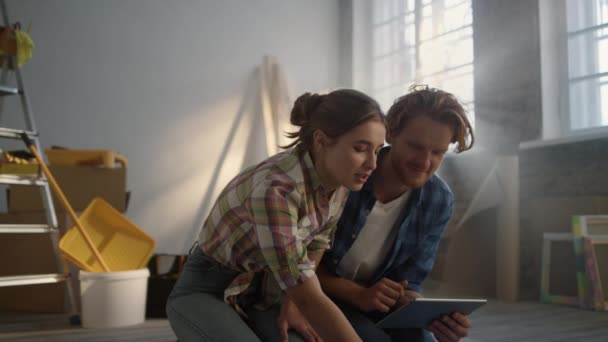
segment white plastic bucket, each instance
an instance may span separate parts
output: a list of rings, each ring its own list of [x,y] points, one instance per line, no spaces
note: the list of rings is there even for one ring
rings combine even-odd
[[[145,319],[145,313],[147,289],[149,270],[144,269],[114,272],[87,272],[81,270],[79,274],[82,309],[81,319],[83,327],[92,328],[121,327],[143,323]]]

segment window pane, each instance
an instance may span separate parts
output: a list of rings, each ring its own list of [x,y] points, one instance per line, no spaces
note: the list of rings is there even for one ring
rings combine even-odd
[[[447,57],[438,40],[433,40],[420,45],[420,70],[419,70],[422,76],[426,76],[440,72],[443,68]]]
[[[418,83],[444,89],[455,94],[460,100],[473,106],[473,49],[471,0],[423,0],[419,2],[412,0],[396,0],[388,5],[386,0],[378,1],[378,7],[383,13],[381,17],[390,21],[385,20],[382,25],[375,25],[373,36],[373,83],[374,95],[386,110],[394,99],[407,93],[411,85]],[[423,5],[418,11],[414,7],[416,3]]]
[[[407,3],[407,11],[409,12],[413,12],[415,8],[415,0],[408,0]]]
[[[604,125],[608,125],[606,118],[608,109],[608,94],[606,88],[608,84],[608,76],[595,79],[589,79],[584,81],[574,82],[570,83],[570,107],[571,119],[570,126],[573,130],[597,127]]]
[[[401,54],[397,57],[397,63],[399,64],[400,68],[398,72],[399,76],[398,80],[402,83],[415,79],[416,65],[415,58],[415,47],[411,47],[403,50]]]
[[[600,91],[601,93],[601,124],[604,126],[608,126],[608,77],[604,78],[605,82],[601,85]]]
[[[447,91],[453,93],[456,97],[463,102],[472,102],[474,96],[474,92],[473,85],[471,81],[471,76],[473,67],[471,65],[466,67],[459,70],[455,70],[452,74],[447,74],[443,81],[442,88]]]
[[[600,24],[604,23],[608,23],[608,1],[606,0],[600,0],[597,5],[598,9],[597,22]]]
[[[435,35],[435,29],[433,19],[433,9],[431,5],[426,5],[422,7],[420,22],[421,20],[420,35],[420,40],[427,40]]]
[[[445,46],[446,52],[448,54],[446,64],[447,67],[460,66],[458,65],[468,64],[472,63],[474,58],[473,55],[472,36],[472,32],[470,36],[464,36],[452,41],[447,42]],[[466,29],[472,31],[472,27],[471,28]]]
[[[375,57],[386,55],[390,49],[390,38],[391,38],[389,26],[385,24],[375,28],[372,49],[373,49],[372,54]]]
[[[390,18],[389,4],[389,0],[375,0],[374,2],[373,0],[372,15],[372,21],[375,25],[376,24],[382,23],[386,21]]]
[[[604,15],[606,8],[606,0],[567,0],[567,22],[568,32],[572,32],[587,28],[588,27],[599,25],[604,23],[608,23],[608,16]]]
[[[472,27],[467,27],[461,30],[453,31],[448,34],[435,38],[420,45],[421,67],[420,71],[422,76],[444,71],[451,68],[471,63],[473,63]]]
[[[452,7],[446,8],[446,11],[444,13],[444,30],[447,32],[457,29],[463,26],[472,24],[472,13],[470,4],[461,1],[459,6]]]
[[[386,88],[389,84],[388,76],[390,76],[390,67],[389,58],[381,58],[374,61],[373,70],[373,85],[372,85],[374,89],[379,89]]]
[[[598,70],[608,70],[608,35],[604,35],[604,37],[599,40],[598,45]]]
[[[600,31],[594,30],[570,37],[568,41],[569,60],[569,77],[573,78],[606,72],[608,71],[608,62],[605,60],[608,58],[607,45],[608,43],[606,39],[600,39]]]
[[[388,110],[393,102],[394,99],[393,96],[391,89],[386,89],[386,90],[375,92],[374,96],[376,100],[380,105],[385,115]]]
[[[413,16],[407,15],[405,18],[403,25],[403,38],[406,45],[415,45],[416,43],[415,41],[416,37],[415,24]]]
[[[439,74],[435,74],[433,75],[432,75],[420,78],[420,84],[427,85],[431,87],[437,88],[441,88],[443,87],[442,78]]]

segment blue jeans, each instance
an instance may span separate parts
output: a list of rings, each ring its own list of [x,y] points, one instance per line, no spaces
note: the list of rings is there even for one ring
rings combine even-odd
[[[166,308],[167,316],[172,328],[180,342],[201,341],[261,341],[253,331],[231,306],[224,302],[223,295],[225,289],[237,275],[235,271],[228,269],[202,253],[196,246],[191,253],[168,299]]]
[[[251,308],[245,309],[249,319],[249,324],[243,320],[231,306],[223,301],[224,290],[239,273],[223,266],[201,252],[196,246],[191,253],[168,299],[166,309],[169,322],[180,342],[201,341],[280,341],[277,320],[280,308],[280,303],[265,311],[261,311]],[[290,342],[303,341],[296,333],[290,332]]]
[[[428,331],[424,329],[388,329],[384,330],[377,327],[375,323],[377,319],[369,316],[354,307],[340,303],[336,303],[345,315],[359,336],[366,342],[434,342],[435,340],[432,334]],[[255,325],[258,335],[263,341],[270,342],[281,342],[277,322],[277,318],[280,311],[280,305],[276,305],[265,311],[260,311],[253,309],[247,310],[247,315]],[[303,342],[306,340],[295,332],[289,330],[289,342]]]
[[[252,308],[246,308],[246,312],[255,331],[240,317],[232,307],[224,302],[223,297],[224,291],[238,273],[223,266],[204,254],[196,247],[191,253],[167,302],[167,316],[172,328],[180,342],[201,341],[281,341],[278,328],[277,321],[280,310],[280,304],[276,304],[269,309],[262,311]],[[430,333],[422,329],[407,329],[390,331],[377,328],[373,319],[356,309],[349,306],[338,303],[347,318],[364,341],[434,341]],[[304,342],[303,338],[294,331],[289,331],[289,342]]]

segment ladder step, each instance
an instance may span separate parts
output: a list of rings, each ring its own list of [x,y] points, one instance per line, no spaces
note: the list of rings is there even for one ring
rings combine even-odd
[[[32,275],[10,276],[6,276],[0,277],[0,287],[12,286],[41,284],[56,283],[64,281],[67,279],[67,276],[63,274],[41,274],[39,275]]]
[[[4,174],[0,174],[0,184],[8,184],[31,185],[37,185],[41,186],[47,184],[47,180],[38,175],[24,175]]]
[[[21,135],[22,133],[26,133],[30,138],[30,139],[34,140],[38,138],[38,133],[36,132],[18,129],[0,127],[0,137],[17,139],[21,139]]]
[[[58,230],[46,224],[0,224],[0,233],[44,233],[57,232]]]
[[[14,95],[19,93],[19,89],[14,87],[4,86],[0,86],[0,96],[10,95]]]

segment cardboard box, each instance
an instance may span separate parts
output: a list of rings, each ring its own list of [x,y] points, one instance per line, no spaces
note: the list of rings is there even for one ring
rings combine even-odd
[[[102,197],[118,210],[122,212],[126,211],[129,195],[126,191],[126,168],[103,168],[84,166],[50,166],[49,168],[72,206],[77,213],[85,209],[95,197]],[[35,274],[64,273],[58,267],[49,234],[1,234],[0,239],[0,249],[2,253],[0,260],[0,276]],[[65,283],[60,283],[20,286],[0,287],[0,311],[10,311],[50,313],[65,313]],[[9,213],[0,213],[0,223],[10,224],[47,223],[46,216],[43,208],[41,192],[39,186],[9,185],[7,202]],[[60,233],[63,233],[72,226],[72,222],[53,193]],[[76,299],[79,308],[79,282],[77,276],[78,269],[69,263],[72,285]]]
[[[1,234],[0,239],[0,250],[2,250],[2,258],[0,258],[0,276],[9,276],[56,273],[63,273],[63,270],[58,267],[53,250],[50,234]],[[65,313],[65,283],[61,283],[0,287],[0,310],[15,312]],[[27,224],[46,223],[46,214],[42,211],[0,214],[0,224]],[[67,215],[62,215],[57,217],[60,230],[65,231],[67,223]],[[71,278],[72,284],[76,283],[77,279]]]
[[[101,197],[109,203],[120,212],[125,212],[127,203],[126,180],[126,168],[105,168],[82,166],[51,166],[49,168],[74,210],[78,212],[84,210],[95,197]],[[8,212],[17,212],[43,210],[41,193],[39,187],[23,185],[13,185],[9,186]],[[60,210],[63,208],[53,193],[55,208]]]
[[[28,164],[1,163],[0,164],[0,174],[15,174],[24,175],[29,174],[34,175],[39,173],[40,169],[39,165],[34,163]]]

